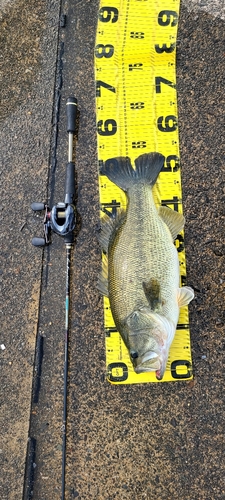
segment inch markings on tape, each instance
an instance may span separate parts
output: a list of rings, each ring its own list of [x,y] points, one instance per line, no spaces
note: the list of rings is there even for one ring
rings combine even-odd
[[[120,156],[128,156],[133,164],[136,157],[145,152],[157,151],[165,156],[165,164],[153,191],[156,206],[164,205],[182,213],[182,200],[176,86],[176,43],[179,13],[179,0],[100,0],[95,51],[96,106],[97,116],[97,133],[99,168],[109,158]],[[107,379],[113,384],[125,384],[158,382],[154,372],[135,374],[126,348],[121,337],[115,328],[108,299],[104,296],[104,324],[105,328]],[[181,308],[176,334],[171,349],[163,381],[191,380],[192,376],[192,367],[188,311],[188,306]],[[116,213],[117,209],[126,206],[126,198],[121,189],[99,174],[99,181],[101,216],[105,213]],[[183,231],[178,236],[175,243],[179,254],[181,285],[186,284],[186,269]],[[104,253],[102,259],[104,263]]]

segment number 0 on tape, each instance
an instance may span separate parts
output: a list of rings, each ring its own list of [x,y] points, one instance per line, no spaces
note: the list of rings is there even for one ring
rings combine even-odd
[[[120,156],[128,156],[133,164],[135,158],[143,153],[155,151],[164,155],[166,159],[160,178],[153,190],[156,206],[164,205],[182,213],[182,199],[179,148],[176,85],[176,44],[179,10],[179,0],[101,0],[99,8],[95,54],[96,102],[99,168],[109,158]],[[107,379],[113,384],[125,384],[158,382],[154,372],[135,374],[126,348],[120,335],[115,328],[108,299],[104,296],[104,321],[106,344]],[[170,353],[163,381],[191,380],[192,376],[192,367],[188,313],[188,306],[181,308],[177,329]],[[120,207],[126,207],[126,199],[123,191],[99,174],[99,181],[101,216],[105,213],[114,212]],[[175,241],[179,256],[181,285],[186,284],[186,270],[183,231]]]

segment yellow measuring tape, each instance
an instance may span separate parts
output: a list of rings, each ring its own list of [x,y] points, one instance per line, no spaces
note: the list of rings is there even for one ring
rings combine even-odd
[[[129,156],[133,165],[135,160],[141,153],[158,152],[166,156],[165,164],[153,191],[156,205],[164,205],[182,213],[181,185],[176,88],[176,44],[179,10],[179,0],[101,0],[99,10],[95,54],[96,100],[99,168],[109,158],[120,156]],[[106,354],[107,378],[111,383],[124,384],[158,382],[154,372],[135,374],[126,348],[120,335],[116,330],[110,310],[109,300],[104,296],[104,321],[106,337]],[[188,311],[187,306],[181,308],[176,334],[172,345],[163,381],[191,380],[192,376],[192,368]],[[126,205],[125,195],[121,189],[99,174],[101,214],[113,212]],[[181,285],[186,284],[186,272],[183,231],[177,238],[175,243],[179,254]]]

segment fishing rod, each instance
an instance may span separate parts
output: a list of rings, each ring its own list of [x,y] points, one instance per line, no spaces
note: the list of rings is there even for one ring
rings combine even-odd
[[[73,161],[73,148],[74,138],[76,131],[77,105],[77,99],[74,97],[69,97],[66,102],[67,116],[68,148],[68,162],[66,168],[65,195],[65,199],[64,203],[60,202],[55,205],[50,209],[47,204],[41,203],[32,203],[31,208],[35,211],[40,211],[45,210],[44,223],[44,238],[34,237],[31,244],[38,247],[42,247],[51,243],[51,231],[63,237],[66,247],[66,289],[65,312],[65,333],[64,356],[64,380],[63,403],[62,448],[62,481],[61,500],[65,499],[65,479],[66,457],[66,434],[67,412],[67,392],[68,370],[68,351],[69,329],[70,295],[71,254],[74,242],[74,231],[76,223],[75,196],[75,164]]]

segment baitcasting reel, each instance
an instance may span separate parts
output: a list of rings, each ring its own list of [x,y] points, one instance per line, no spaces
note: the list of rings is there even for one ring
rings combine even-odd
[[[75,208],[74,204],[75,202],[75,165],[73,161],[73,140],[76,130],[77,100],[74,96],[67,99],[67,131],[69,135],[68,160],[66,171],[65,194],[65,199],[64,203],[60,202],[50,210],[47,204],[41,203],[32,203],[31,208],[35,211],[40,211],[45,210],[44,225],[44,238],[34,237],[32,241],[33,246],[44,246],[50,243],[50,235],[52,231],[65,238],[65,243],[73,243],[73,232],[76,223]]]

